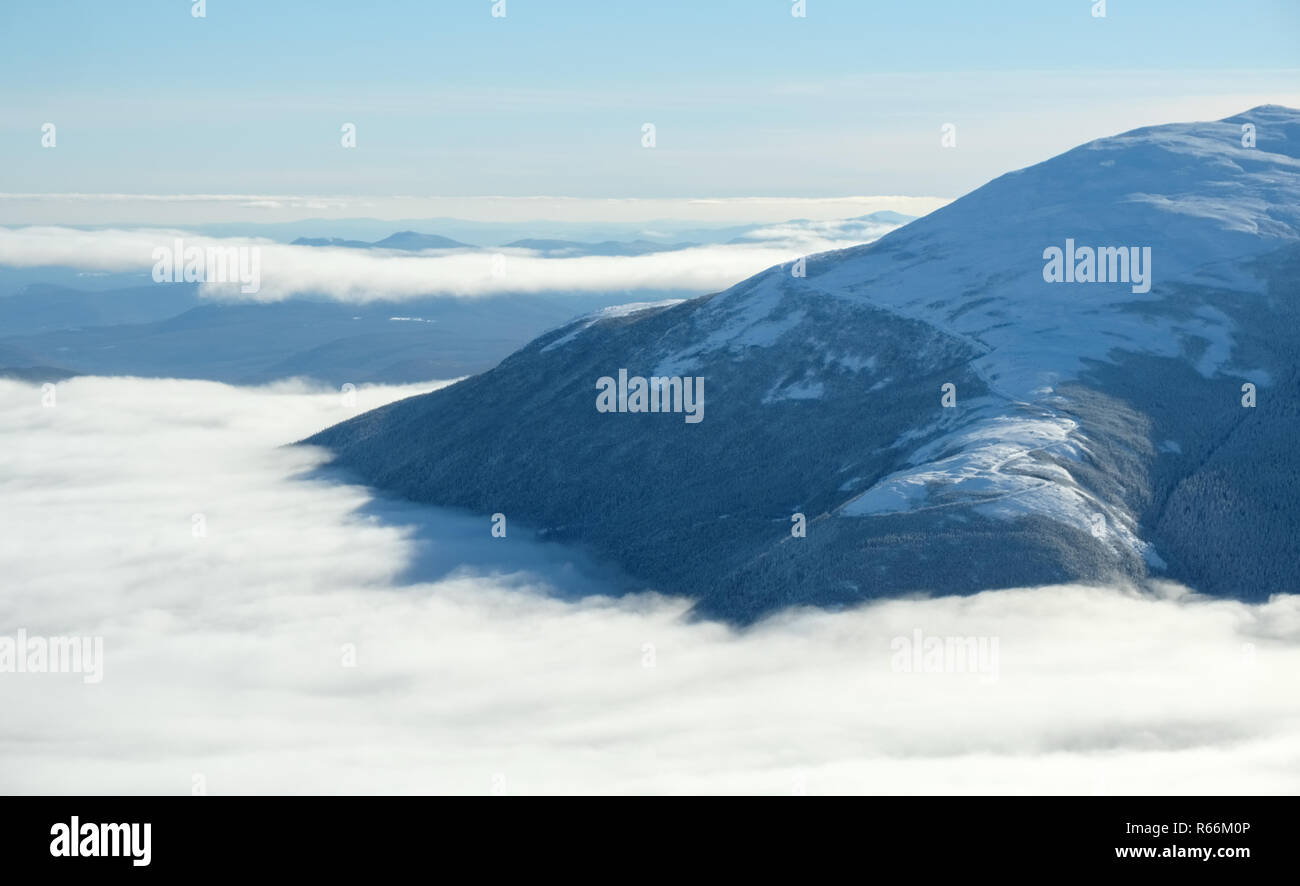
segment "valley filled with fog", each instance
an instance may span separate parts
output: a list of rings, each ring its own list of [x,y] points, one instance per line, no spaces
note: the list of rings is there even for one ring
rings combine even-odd
[[[538,792],[955,793],[1295,793],[1300,787],[1300,703],[1293,686],[1300,659],[1300,598],[1284,594],[1258,604],[1200,597],[1170,582],[1134,587],[1049,586],[926,599],[880,600],[837,611],[792,608],[742,630],[686,616],[691,601],[636,587],[581,552],[537,541],[521,525],[494,539],[489,517],[398,502],[323,469],[327,452],[291,444],[350,416],[443,383],[358,388],[350,400],[334,389],[296,381],[249,388],[198,380],[78,377],[54,386],[0,379],[0,623],[35,634],[100,636],[105,642],[102,681],[88,685],[77,674],[8,674],[0,684],[0,787],[6,792],[189,794],[199,778],[209,793]],[[967,671],[912,669],[899,655],[916,636],[981,638],[981,659]]]

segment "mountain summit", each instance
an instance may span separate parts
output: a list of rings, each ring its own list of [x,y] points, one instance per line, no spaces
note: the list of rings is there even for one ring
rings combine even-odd
[[[1029,584],[1169,576],[1207,593],[1253,598],[1294,589],[1300,544],[1298,363],[1300,359],[1300,111],[1264,105],[1222,121],[1149,127],[1088,143],[1048,161],[1004,176],[867,246],[818,255],[769,269],[723,292],[682,302],[601,312],[544,335],[481,376],[356,417],[311,438],[367,482],[420,501],[500,514],[553,538],[586,544],[653,588],[695,598],[699,614],[743,624],[791,604],[834,606],[905,593],[957,593]],[[672,413],[673,378],[701,398],[701,420]],[[650,392],[636,385],[641,378],[665,380]],[[601,409],[603,379],[617,390]]]

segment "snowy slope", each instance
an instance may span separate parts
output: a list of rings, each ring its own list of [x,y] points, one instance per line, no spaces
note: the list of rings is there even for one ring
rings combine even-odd
[[[830,296],[859,297],[966,338],[985,351],[971,366],[1007,403],[1026,402],[1037,408],[1033,417],[993,416],[915,452],[907,469],[884,479],[842,510],[846,514],[867,514],[963,502],[998,501],[979,510],[1008,518],[1036,512],[1104,534],[1150,558],[1154,552],[1134,535],[1131,515],[1114,512],[1064,476],[1044,482],[1028,479],[1016,469],[1037,453],[1054,453],[1073,460],[1088,441],[1076,423],[1062,413],[1055,387],[1076,378],[1090,360],[1107,360],[1114,349],[1179,358],[1191,338],[1207,343],[1195,367],[1206,376],[1230,371],[1266,383],[1270,374],[1257,366],[1233,366],[1233,322],[1210,304],[1194,311],[1161,311],[1162,302],[1186,284],[1260,294],[1262,285],[1249,268],[1261,256],[1296,243],[1300,224],[1300,117],[1288,108],[1266,107],[1221,122],[1154,127],[1089,143],[1047,163],[1004,176],[863,254],[823,256],[826,272],[814,275],[811,284]],[[1042,251],[1069,238],[1079,244],[1151,246],[1153,279],[1149,293],[1136,294],[1124,283],[1046,283]],[[1253,120],[1258,140],[1254,148],[1242,147],[1242,124]]]
[[[1294,389],[1300,341],[1294,271],[1300,260],[1300,112],[1268,105],[1220,122],[1157,126],[1095,141],[1033,167],[1009,174],[868,246],[808,257],[803,267],[779,266],[714,296],[590,318],[542,337],[485,375],[340,425],[314,438],[369,481],[416,498],[514,516],[564,539],[586,542],[653,586],[698,597],[702,612],[743,621],[792,603],[836,605],[876,595],[920,591],[956,592],[1037,581],[1139,577],[1155,568],[1218,593],[1264,593],[1289,579],[1297,505],[1286,491],[1297,476],[1295,460],[1280,452],[1271,489],[1229,456],[1243,446],[1268,451],[1296,425]],[[706,380],[707,420],[690,427],[667,416],[596,414],[593,382],[623,366],[632,374],[697,376]],[[1046,282],[1045,249],[1076,246],[1149,248],[1150,289],[1128,282]],[[1277,547],[1257,573],[1242,574],[1239,557],[1201,555],[1229,518],[1242,526],[1268,521],[1255,537]],[[1260,408],[1241,407],[1241,384],[1258,385]],[[810,521],[806,539],[788,532],[794,510]],[[941,386],[955,386],[955,406],[941,406]],[[1242,146],[1245,123],[1255,126],[1257,144]]]

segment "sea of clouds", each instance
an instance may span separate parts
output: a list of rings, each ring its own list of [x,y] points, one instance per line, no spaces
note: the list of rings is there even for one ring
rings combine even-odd
[[[506,293],[601,292],[624,290],[674,290],[700,292],[722,289],[765,269],[813,253],[845,248],[877,239],[898,225],[847,219],[783,223],[754,230],[744,242],[704,245],[637,256],[547,256],[535,250],[518,248],[453,249],[418,252],[291,245],[260,238],[217,238],[177,229],[148,228],[88,230],[57,226],[0,227],[0,266],[19,268],[64,267],[89,272],[152,274],[161,248],[174,253],[162,272],[167,275],[188,248],[256,250],[259,270],[256,292],[242,292],[240,282],[208,282],[199,288],[206,298],[276,301],[307,294],[351,302],[406,299],[435,295],[469,297]]]
[[[845,612],[795,611],[743,632],[685,617],[688,603],[648,593],[608,597],[609,577],[577,553],[535,541],[520,526],[492,539],[488,517],[394,503],[321,470],[323,451],[284,445],[361,411],[435,387],[361,388],[355,399],[289,382],[254,390],[198,381],[78,378],[49,389],[0,379],[0,632],[104,637],[103,682],[88,684],[75,674],[0,673],[0,793],[51,792],[245,793],[807,792],[1296,793],[1300,786],[1300,596],[1279,596],[1260,606],[1200,598],[1172,585],[1151,589],[1052,587],[990,592],[969,597],[878,602]],[[997,638],[996,673],[906,673],[896,670],[895,643],[919,629],[928,635]]]

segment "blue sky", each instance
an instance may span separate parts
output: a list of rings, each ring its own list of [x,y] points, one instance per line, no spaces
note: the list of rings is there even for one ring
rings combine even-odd
[[[1300,4],[1292,0],[1108,2],[1106,18],[1093,18],[1091,0],[1006,0],[1002,2],[807,0],[807,18],[791,17],[791,0],[680,2],[507,0],[505,19],[491,17],[492,0],[349,2],[207,0],[205,19],[191,17],[191,0],[52,2],[0,4],[0,193],[71,192],[630,197],[920,195],[955,197],[991,178],[1087,140],[1144,124],[1224,116],[1264,102],[1300,103]],[[340,125],[357,125],[357,149],[340,148]],[[957,148],[940,148],[940,126],[957,124]],[[57,149],[41,149],[40,127],[57,125]],[[641,147],[641,126],[655,123],[657,147]]]

